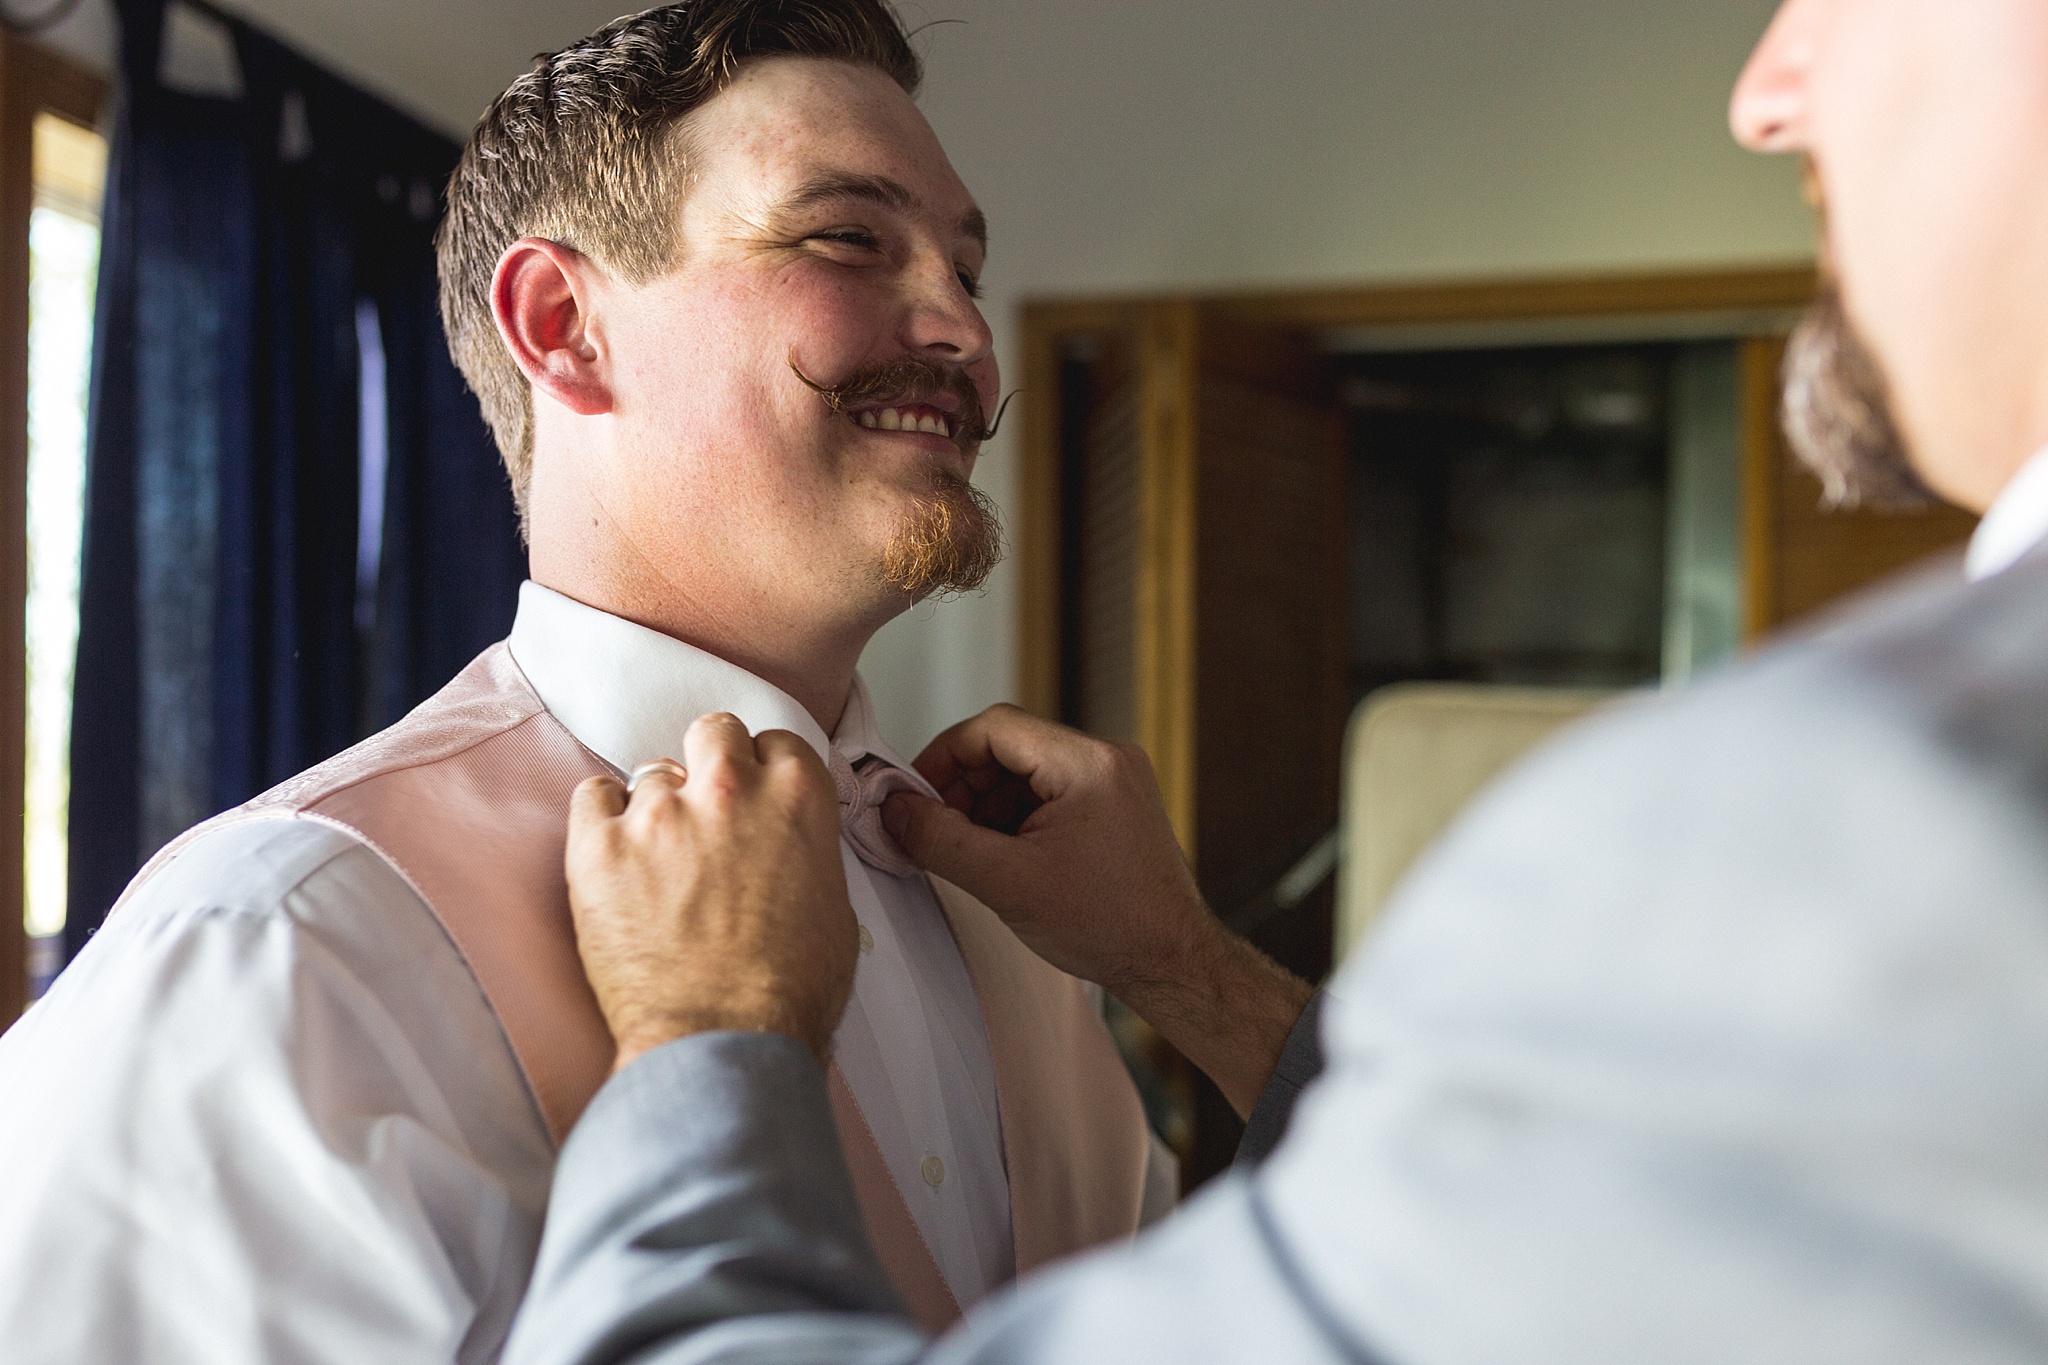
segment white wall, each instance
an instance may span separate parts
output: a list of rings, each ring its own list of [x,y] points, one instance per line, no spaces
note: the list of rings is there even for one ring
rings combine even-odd
[[[1729,142],[1724,118],[1729,87],[1772,10],[1771,0],[922,0],[902,6],[907,19],[960,18],[917,39],[929,62],[924,108],[994,225],[986,307],[1013,363],[1017,304],[1031,297],[1786,262],[1811,255],[1811,233],[1792,164],[1745,156]],[[950,720],[1012,695],[1015,578],[1004,570],[982,596],[920,609],[879,636],[864,661],[890,736],[911,751]],[[1014,499],[1013,441],[991,443],[978,480],[1007,507]]]

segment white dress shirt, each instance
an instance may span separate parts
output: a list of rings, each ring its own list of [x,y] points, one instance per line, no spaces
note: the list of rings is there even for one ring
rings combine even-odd
[[[282,818],[230,825],[198,839],[120,911],[0,1042],[0,1358],[12,1365],[137,1362],[153,1365],[437,1365],[495,1361],[529,1276],[553,1168],[553,1146],[503,1034],[477,983],[427,907],[385,861],[355,838],[319,821]]]
[[[923,875],[893,877],[865,865],[842,838],[841,851],[862,945],[852,998],[835,1040],[835,1059],[950,1290],[964,1309],[1012,1276],[1014,1249],[992,1062],[979,1004],[942,911]],[[828,747],[854,763],[870,755],[913,773],[880,738],[864,684],[857,678],[835,734],[829,740],[807,710],[781,690],[711,654],[528,582],[509,643],[512,656],[552,714],[583,744],[622,772],[663,756],[682,759],[685,731],[699,716],[720,710],[736,715],[756,734],[773,728],[795,732],[829,761]]]
[[[388,864],[349,834],[317,821],[283,817],[226,826],[195,841],[116,914],[0,1044],[0,1357],[10,1365],[129,1361],[189,1365],[375,1361],[382,1365],[495,1361],[531,1271],[555,1153],[496,1015],[432,912]],[[1009,1276],[1013,1253],[993,1077],[976,997],[924,880],[877,875],[846,853],[849,891],[872,948],[864,952],[836,1050],[843,1073],[956,1299],[966,1307]],[[715,709],[827,743],[810,716],[777,689],[702,652],[530,585],[523,592],[512,651],[550,709],[588,747],[621,768],[678,751],[688,722]],[[851,758],[888,755],[858,684],[833,742]]]
[[[2032,456],[2013,476],[1981,520],[1969,544],[1965,560],[1965,574],[1970,581],[1978,581],[2009,568],[2048,537],[2048,447]]]

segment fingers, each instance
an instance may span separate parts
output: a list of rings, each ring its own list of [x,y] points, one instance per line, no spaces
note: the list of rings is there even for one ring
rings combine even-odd
[[[1025,779],[1013,777],[980,794],[964,811],[976,825],[1007,834],[1016,834],[1032,814],[1044,805]],[[959,804],[948,802],[959,809]]]
[[[622,815],[627,806],[627,792],[624,785],[608,775],[599,775],[584,780],[573,792],[570,805],[570,823],[572,829],[588,826]]]
[[[968,784],[970,774],[982,774],[1001,766],[995,759],[988,733],[988,712],[986,711],[950,727],[934,738],[914,761],[913,766],[942,793],[952,786]]]
[[[808,799],[823,793],[829,806],[834,787],[827,768],[810,743],[788,730],[770,730],[753,737],[740,719],[727,713],[711,713],[697,719],[686,733],[684,743],[685,763],[662,757],[637,766],[623,789],[609,777],[602,781],[614,789],[616,808],[592,806],[592,819],[598,814],[620,815],[628,810],[650,810],[673,798],[691,799],[728,795],[752,785],[752,780],[764,772],[779,769],[800,775]],[[595,795],[579,798],[596,801]]]
[[[684,764],[694,781],[704,782],[707,788],[729,789],[747,783],[759,767],[754,740],[743,722],[730,713],[712,713],[700,717],[689,726],[684,739]]]
[[[988,790],[1006,773],[1026,778],[1040,800],[1049,800],[1066,786],[1090,749],[1101,743],[1086,734],[1037,717],[1014,706],[1001,703],[948,729],[931,742],[913,765],[938,789],[951,797],[962,785],[976,792]]]
[[[899,792],[888,798],[883,811],[884,825],[914,862],[983,900],[993,900],[1002,889],[1021,850],[1012,836],[977,827],[966,815],[942,803],[914,793]]]
[[[673,809],[687,782],[687,775],[682,765],[665,758],[635,767],[624,788],[625,797],[620,814],[632,816],[635,827],[644,833],[652,825],[661,821],[666,813]]]
[[[613,822],[626,812],[629,797],[625,785],[606,774],[584,779],[572,793],[564,858],[565,869],[573,880],[579,864],[593,858],[602,858],[619,830]]]
[[[669,758],[662,758],[637,766],[628,776],[625,784],[628,802],[641,784],[651,776],[666,773],[678,783],[686,781],[687,775],[679,764]]]
[[[787,730],[769,730],[755,737],[755,749],[763,769],[772,774],[788,775],[796,779],[803,799],[816,808],[819,815],[828,818],[835,831],[837,824],[837,795],[833,780],[823,760],[809,742]]]
[[[791,764],[823,776],[829,786],[830,778],[824,763],[810,743],[789,730],[768,730],[755,737],[754,744],[757,759],[764,767]]]

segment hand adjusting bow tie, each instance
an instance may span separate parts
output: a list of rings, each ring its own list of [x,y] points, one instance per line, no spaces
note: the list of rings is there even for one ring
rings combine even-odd
[[[862,757],[857,768],[835,748],[830,749],[828,765],[836,787],[844,835],[860,859],[869,866],[893,876],[908,876],[918,871],[917,865],[907,856],[882,823],[881,809],[889,796],[898,791],[919,792],[919,787],[911,776],[886,761],[872,755]]]

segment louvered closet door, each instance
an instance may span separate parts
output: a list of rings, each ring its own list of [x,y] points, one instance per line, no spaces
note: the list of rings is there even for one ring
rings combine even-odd
[[[1071,588],[1074,673],[1069,718],[1092,734],[1125,741],[1136,739],[1137,660],[1136,607],[1138,592],[1141,458],[1138,388],[1128,365],[1113,348],[1091,366],[1086,381],[1091,389],[1073,477],[1079,497],[1074,511],[1075,575]]]
[[[1196,405],[1195,724],[1196,847],[1198,872],[1212,903],[1225,913],[1258,897],[1335,823],[1343,715],[1345,495],[1341,421],[1324,391],[1322,358],[1289,336],[1204,322]]]
[[[1341,420],[1326,389],[1323,360],[1298,336],[1201,318],[1192,404],[1193,510],[1191,743],[1195,869],[1209,903],[1226,917],[1260,902],[1278,880],[1336,821],[1345,678],[1345,487]],[[1253,940],[1291,969],[1316,980],[1330,968],[1333,900],[1327,886],[1310,900],[1254,930]],[[1242,1129],[1219,1091],[1198,1083],[1186,1176],[1196,1182],[1227,1167]]]
[[[1260,897],[1335,821],[1344,678],[1344,493],[1341,428],[1318,355],[1299,337],[1223,322],[1190,302],[1165,302],[1133,310],[1063,356],[1059,377],[1059,712],[1063,719],[1104,737],[1137,740],[1151,755],[1173,823],[1211,905],[1225,915]],[[1161,1126],[1184,1154],[1183,1176],[1193,1186],[1228,1165],[1240,1128],[1221,1096],[1134,1020],[1111,1015]],[[1255,939],[1296,971],[1318,977],[1329,965],[1331,928],[1328,893],[1262,927]]]

